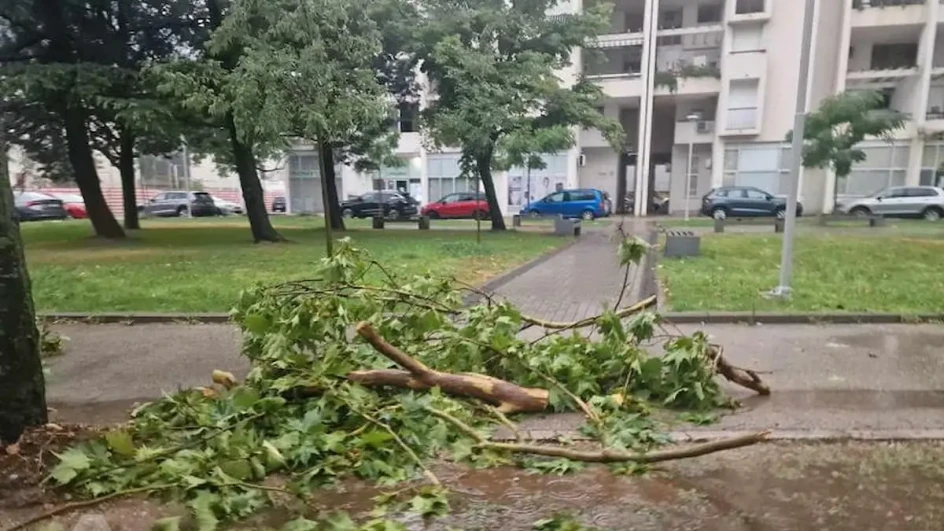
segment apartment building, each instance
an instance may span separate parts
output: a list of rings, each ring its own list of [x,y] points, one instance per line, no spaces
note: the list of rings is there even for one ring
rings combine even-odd
[[[602,189],[615,198],[627,191],[642,197],[655,192],[668,196],[671,214],[698,209],[700,196],[721,185],[753,185],[775,194],[786,194],[791,151],[784,139],[794,122],[805,0],[561,0],[549,15],[577,12],[599,1],[614,4],[609,31],[574,53],[572,66],[558,75],[565,84],[585,75],[600,85],[606,97],[600,112],[621,122],[628,140],[626,149],[618,153],[594,130],[577,131],[577,144],[566,152],[544,155],[546,168],[528,171],[519,167],[495,174],[500,203],[508,214],[517,212],[522,205],[561,188],[590,187]],[[825,97],[847,90],[880,90],[888,106],[907,114],[907,124],[890,139],[871,139],[862,144],[868,158],[839,182],[826,170],[803,170],[800,181],[800,195],[807,213],[832,209],[833,198],[864,195],[890,185],[944,184],[944,31],[944,0],[816,0],[807,107],[814,110]],[[399,165],[362,175],[349,166],[338,165],[338,187],[343,198],[379,187],[407,191],[424,203],[477,186],[460,174],[458,149],[431,150],[417,129],[416,112],[426,105],[428,94],[422,94],[418,105],[399,108]],[[273,163],[267,177],[270,188],[284,190],[290,212],[323,212],[317,153],[301,143],[284,161]],[[635,201],[635,215],[648,215],[648,201]],[[237,178],[222,176],[203,185],[238,183]]]

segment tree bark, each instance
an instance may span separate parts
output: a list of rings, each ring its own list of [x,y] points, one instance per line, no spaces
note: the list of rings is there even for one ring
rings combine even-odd
[[[233,116],[230,112],[225,118],[227,129],[229,136],[242,192],[246,207],[246,213],[249,220],[252,234],[254,241],[282,242],[286,240],[272,226],[266,207],[263,188],[258,177],[255,157],[250,146],[240,140]]]
[[[84,109],[79,102],[66,103],[62,113],[65,127],[69,160],[74,172],[76,182],[83,198],[88,216],[97,235],[109,239],[120,239],[125,237],[125,233],[108,206],[102,191],[87,131],[87,122]]]
[[[0,138],[0,442],[15,443],[26,427],[47,423],[47,413],[45,395],[45,386],[40,355],[40,341],[36,323],[28,273],[18,223],[15,218],[15,211],[7,164],[7,145]]]
[[[331,213],[334,209],[328,193],[328,187],[325,181],[325,176],[328,174],[326,157],[322,155],[331,149],[326,142],[318,139],[318,148],[319,154],[318,158],[319,170],[319,175],[321,178],[321,192],[323,205],[323,209],[325,213],[325,228],[324,232],[325,236],[326,252],[326,256],[330,257],[333,256],[333,225],[330,221]]]
[[[333,149],[329,145],[324,145],[320,150],[319,156],[324,157],[324,164],[325,172],[322,181],[326,191],[326,200],[330,204],[330,208],[326,208],[326,222],[330,220],[330,225],[333,230],[345,231],[345,226],[340,206],[340,200],[336,180],[336,173]]]
[[[139,217],[137,209],[136,190],[136,180],[134,164],[134,155],[135,139],[133,133],[122,127],[119,132],[120,137],[119,156],[119,168],[122,186],[124,229],[133,230],[140,229]]]
[[[419,390],[424,390],[437,387],[450,394],[478,399],[495,406],[503,413],[528,412],[542,412],[548,407],[549,392],[544,389],[522,387],[506,381],[480,374],[454,374],[435,371],[386,342],[367,322],[361,322],[356,329],[358,334],[366,340],[380,353],[406,370],[372,370],[354,371],[345,375],[348,379],[366,386],[386,385]]]
[[[485,191],[487,201],[492,225],[491,230],[496,231],[501,231],[506,230],[504,219],[498,202],[496,189],[491,171],[492,149],[487,152],[475,158],[477,170]]]

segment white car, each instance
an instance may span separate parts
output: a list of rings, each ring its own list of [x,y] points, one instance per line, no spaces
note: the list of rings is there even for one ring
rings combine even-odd
[[[244,213],[244,210],[241,204],[226,200],[215,196],[211,196],[212,200],[219,211],[220,215],[236,214],[240,215]]]
[[[840,211],[844,213],[863,216],[874,215],[889,217],[920,217],[930,221],[936,221],[944,217],[944,188],[928,186],[913,186],[909,187],[896,187],[888,188],[868,197],[845,201],[841,201],[837,206]]]

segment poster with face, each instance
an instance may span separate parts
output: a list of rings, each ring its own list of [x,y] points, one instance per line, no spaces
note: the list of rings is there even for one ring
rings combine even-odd
[[[523,180],[521,176],[513,176],[509,178],[508,202],[509,206],[513,206],[518,207],[522,206],[524,194],[523,185]]]

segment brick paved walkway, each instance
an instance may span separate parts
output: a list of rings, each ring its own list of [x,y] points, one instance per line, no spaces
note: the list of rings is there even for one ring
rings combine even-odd
[[[555,321],[572,321],[599,314],[605,304],[611,306],[616,302],[623,280],[624,270],[620,267],[617,252],[617,241],[612,238],[615,229],[615,225],[586,232],[577,243],[495,289],[497,293],[515,302],[525,314]],[[639,300],[644,278],[643,267],[635,267],[629,273],[632,284],[623,298],[621,307],[628,306]],[[643,239],[647,239],[647,230],[644,224],[627,221],[624,230]]]

